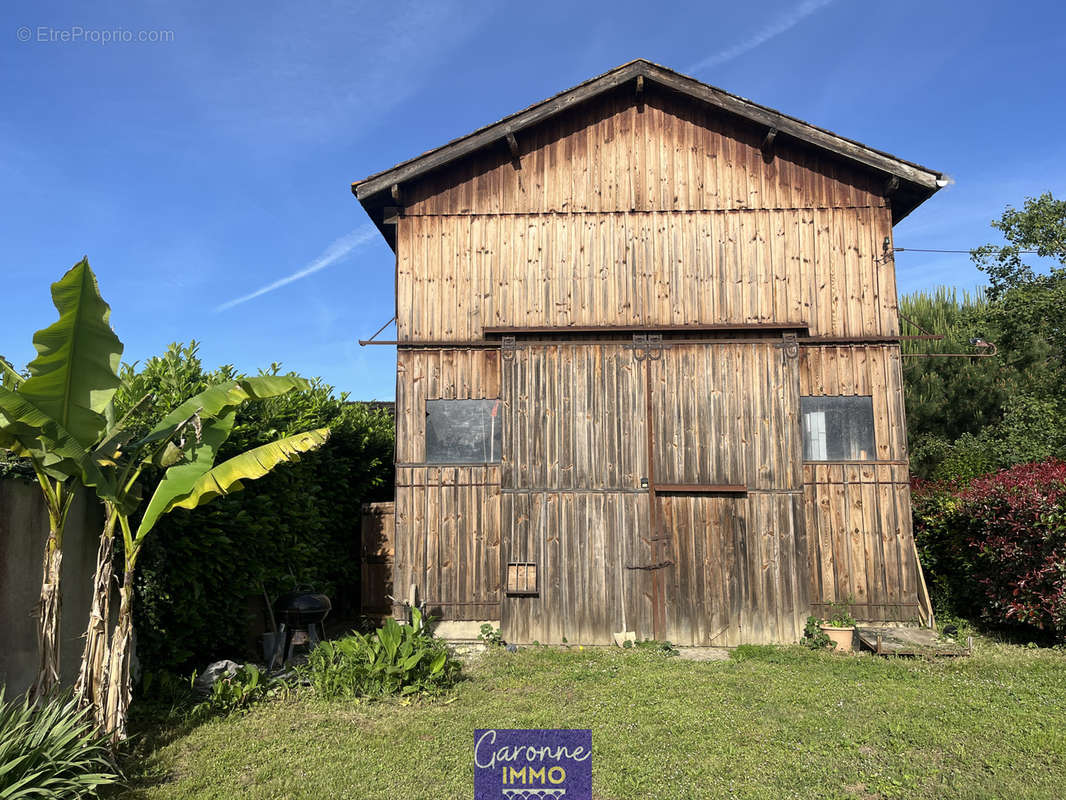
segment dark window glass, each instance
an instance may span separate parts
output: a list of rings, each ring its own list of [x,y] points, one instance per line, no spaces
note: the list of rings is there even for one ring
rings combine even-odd
[[[502,432],[501,428],[502,418],[500,401],[496,399],[481,400],[430,400],[426,402],[426,462],[447,464],[462,463],[487,463],[500,461],[501,456]]]
[[[800,397],[804,447],[804,461],[875,460],[872,398],[867,396],[848,397]]]

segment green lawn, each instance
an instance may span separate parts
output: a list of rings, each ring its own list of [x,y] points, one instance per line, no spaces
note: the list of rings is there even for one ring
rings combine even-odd
[[[814,653],[801,648],[740,648],[730,661],[698,663],[656,654],[615,649],[494,651],[466,667],[467,678],[449,698],[424,702],[323,703],[308,695],[264,704],[249,714],[211,721],[191,729],[147,728],[129,770],[131,785],[124,798],[357,798],[361,799],[472,798],[472,734],[475,728],[591,727],[593,734],[594,791],[599,798],[805,797],[1062,798],[1066,793],[1066,653],[979,642],[973,657],[939,662]]]

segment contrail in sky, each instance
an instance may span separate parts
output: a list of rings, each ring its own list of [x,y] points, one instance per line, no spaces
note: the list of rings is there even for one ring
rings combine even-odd
[[[709,67],[727,62],[742,55],[789,30],[811,15],[830,4],[834,0],[805,0],[803,2],[748,38],[697,63],[686,71],[690,73],[697,73]]]
[[[320,256],[301,269],[271,283],[248,294],[223,303],[215,308],[215,313],[229,309],[313,274],[333,264],[349,255],[352,251],[374,238],[378,233],[373,225],[365,225],[330,244]]]

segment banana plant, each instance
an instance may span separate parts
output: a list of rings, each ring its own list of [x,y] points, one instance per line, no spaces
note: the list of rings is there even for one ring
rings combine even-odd
[[[176,508],[192,509],[222,495],[242,488],[242,482],[259,478],[281,463],[297,460],[299,454],[321,446],[328,438],[328,429],[311,430],[257,447],[216,466],[216,454],[232,432],[239,407],[249,400],[273,397],[310,386],[306,380],[295,376],[266,375],[234,380],[208,388],[171,411],[144,436],[134,441],[120,421],[108,430],[101,444],[94,450],[92,461],[105,476],[96,489],[106,508],[106,522],[101,538],[94,597],[76,691],[84,703],[93,706],[98,725],[117,743],[125,738],[127,713],[131,697],[130,670],[130,644],[133,632],[133,589],[137,560],[148,536],[161,516]],[[119,613],[110,637],[107,632],[111,598],[111,555],[115,535],[122,535],[124,567],[119,594]],[[142,479],[149,467],[166,470],[153,491],[136,531],[130,521],[139,508],[143,492]]]
[[[81,260],[51,287],[52,300],[60,316],[54,324],[36,333],[33,340],[38,356],[28,365],[29,377],[25,379],[5,361],[0,369],[0,446],[31,462],[49,516],[49,530],[43,559],[41,592],[37,606],[38,674],[30,693],[36,698],[46,695],[59,683],[61,598],[60,582],[66,520],[79,483],[99,485],[104,477],[88,455],[107,426],[107,414],[119,382],[117,371],[124,347],[109,325],[110,308],[100,295],[98,284],[86,258]]]

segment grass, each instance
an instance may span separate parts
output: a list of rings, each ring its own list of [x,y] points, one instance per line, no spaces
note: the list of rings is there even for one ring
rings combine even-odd
[[[815,653],[798,647],[738,647],[730,661],[697,663],[650,652],[613,649],[525,649],[516,654],[493,650],[466,668],[467,678],[449,697],[404,705],[400,702],[326,703],[306,694],[261,705],[249,713],[211,721],[196,727],[147,728],[128,769],[131,784],[120,797],[150,800],[232,798],[472,798],[472,737],[475,728],[589,727],[593,732],[594,796],[601,798],[1061,798],[1066,784],[1066,652],[980,642],[973,657],[938,662]]]

